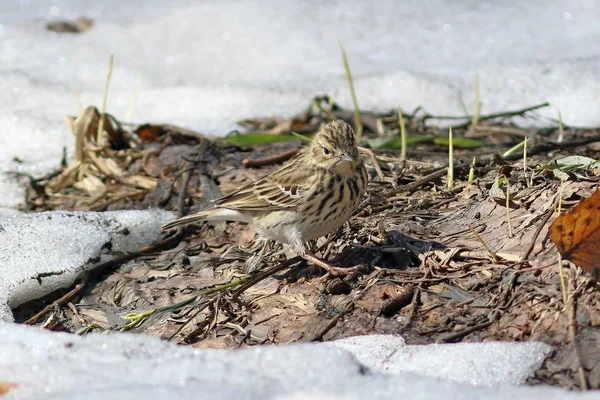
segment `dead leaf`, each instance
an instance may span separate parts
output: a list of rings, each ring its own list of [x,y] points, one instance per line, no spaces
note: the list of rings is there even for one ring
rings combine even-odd
[[[556,247],[563,257],[592,274],[595,279],[600,282],[600,231],[600,190],[596,190],[589,198],[581,200],[572,210],[567,213],[560,215],[552,224],[550,230],[550,237]]]
[[[165,132],[161,125],[157,125],[147,124],[143,124],[137,128],[134,132],[136,134],[144,141],[148,143],[151,143],[157,140],[160,136],[164,135]]]
[[[14,389],[18,387],[18,384],[14,383],[6,382],[0,382],[0,395],[3,395]]]
[[[81,33],[86,32],[92,28],[94,24],[94,19],[84,17],[80,17],[73,21],[61,21],[51,22],[46,25],[47,30],[59,33]]]

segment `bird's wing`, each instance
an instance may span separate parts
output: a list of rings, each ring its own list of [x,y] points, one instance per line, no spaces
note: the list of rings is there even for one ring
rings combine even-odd
[[[302,164],[301,159],[296,159],[295,162],[286,165],[276,171],[233,192],[223,196],[215,200],[215,205],[242,211],[272,211],[295,208],[303,197],[311,187],[311,182],[314,182],[314,171]]]

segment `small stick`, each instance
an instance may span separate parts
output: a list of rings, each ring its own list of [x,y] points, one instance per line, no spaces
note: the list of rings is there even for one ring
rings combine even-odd
[[[520,142],[509,149],[502,154],[502,157],[505,158],[509,156],[522,147],[524,147],[525,143],[525,141],[522,141]]]
[[[553,263],[551,264],[535,267],[525,268],[518,269],[513,273],[518,274],[529,272],[537,271],[545,269],[555,264]]]
[[[479,121],[479,119],[481,108],[480,94],[479,81],[477,75],[475,78],[474,90],[475,102],[475,106],[473,118],[471,124],[472,127],[476,127]]]
[[[562,263],[562,256],[557,249],[559,274],[563,303],[566,307],[568,297],[566,284],[564,276],[564,271]],[[556,211],[557,215],[560,215],[562,206],[562,195],[564,186],[564,182],[561,182],[561,186],[559,187],[558,200],[558,206]]]
[[[508,178],[506,178],[506,211],[507,215],[508,231],[508,237],[511,238],[513,237],[513,232],[510,214],[510,184],[508,180]]]
[[[473,157],[472,163],[470,168],[469,170],[468,179],[468,183],[471,184],[472,184],[474,180],[474,176],[475,170],[474,170],[476,163],[476,157]]]
[[[543,216],[541,222],[535,232],[527,248],[520,259],[520,263],[523,264],[527,259],[533,250],[535,243],[541,232],[544,227],[552,215],[552,210],[548,210]]]
[[[473,227],[469,225],[468,227],[469,229],[475,237],[482,245],[491,257],[496,264],[499,260],[499,257],[491,250]]]
[[[532,183],[533,174],[532,173],[531,180],[531,181],[527,179],[527,149],[528,139],[527,135],[524,139],[523,152],[523,160],[524,176],[527,186],[527,187],[531,187]]]
[[[485,329],[492,325],[495,321],[489,321],[476,325],[472,326],[461,331],[449,334],[444,336],[435,342],[442,342],[446,343],[453,342],[479,330]]]
[[[393,190],[390,194],[401,193],[399,192],[406,191],[411,194],[417,191],[421,187],[437,179],[441,178],[445,175],[447,175],[447,169],[444,167],[421,178],[411,183],[397,189]],[[455,167],[455,170],[463,169],[469,165],[464,163]]]
[[[546,102],[541,104],[529,107],[514,111],[496,113],[483,116],[479,116],[478,122],[503,117],[507,117],[521,115],[526,113],[532,111],[545,107],[549,106],[550,104]],[[453,126],[454,129],[458,129],[467,127],[471,122],[471,121],[464,122],[466,123],[458,124]],[[465,119],[465,117],[448,117],[432,117],[435,119]],[[474,117],[470,117],[471,120]]]
[[[573,287],[573,293],[570,298],[570,302],[568,305],[568,318],[569,322],[568,329],[569,338],[571,342],[574,353],[579,364],[577,368],[580,382],[580,388],[583,392],[589,390],[589,388],[583,365],[581,359],[581,357],[577,343],[577,322],[576,318],[577,306],[577,299],[578,291]]]
[[[330,322],[318,333],[313,337],[309,340],[312,342],[321,341],[323,340],[323,336],[336,326],[339,321],[343,316],[343,314],[339,314],[330,320]]]
[[[531,147],[531,148],[528,152],[529,157],[542,153],[555,150],[564,150],[575,147],[582,146],[600,141],[600,135],[594,135],[592,136],[579,138],[566,141],[560,144],[552,142],[547,141],[543,142]],[[513,153],[502,157],[506,161],[518,160],[518,159],[522,158],[522,154]]]
[[[360,109],[358,105],[357,99],[353,83],[353,80],[350,69],[349,64],[345,50],[341,41],[339,43],[340,48],[345,71],[348,82],[351,95],[354,107],[354,118],[356,134],[356,139],[357,143],[361,144],[362,136],[363,126]]]
[[[562,143],[564,139],[564,124],[563,126],[562,116],[560,112],[558,112],[558,116],[559,132],[559,136],[557,140],[558,143]]]
[[[373,165],[374,169],[375,169],[380,180],[384,180],[384,176],[382,171],[379,165],[375,155],[373,151],[367,148],[359,146],[357,146],[358,150],[368,155]]]
[[[232,298],[234,299],[238,298],[241,294],[249,288],[266,278],[283,269],[290,267],[299,262],[302,261],[302,257],[297,256],[282,262],[264,271],[249,279],[244,283],[232,294]]]
[[[397,111],[401,137],[401,159],[402,161],[406,161],[407,157],[407,143],[406,126],[402,111],[400,107],[399,106]]]
[[[246,168],[258,168],[271,165],[280,163],[288,160],[298,153],[299,149],[292,149],[281,153],[266,157],[254,159],[246,159],[242,160],[242,165]]]
[[[114,55],[110,54],[109,67],[105,83],[104,92],[103,94],[102,105],[99,124],[96,138],[98,143],[102,145],[103,143],[103,138],[102,134],[104,129],[104,119],[106,108],[107,99],[109,88],[110,81],[112,74],[114,58]]]
[[[451,189],[453,187],[454,181],[454,168],[453,145],[453,134],[451,126],[449,129],[449,157],[448,168],[447,183],[447,187]]]
[[[55,307],[61,306],[65,303],[71,299],[81,291],[85,286],[85,280],[78,284],[70,291],[55,301],[45,307],[39,312],[24,322],[24,324],[32,325],[36,323],[37,321],[48,313],[55,309]]]
[[[386,204],[384,205],[375,207],[370,211],[366,210],[368,209],[363,209],[363,210],[355,216],[359,217],[363,217],[371,215],[391,208],[394,206],[391,204]]]

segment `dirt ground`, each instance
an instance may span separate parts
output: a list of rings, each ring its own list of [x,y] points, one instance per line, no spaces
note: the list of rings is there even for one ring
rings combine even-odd
[[[554,161],[574,154],[599,159],[600,130],[564,127],[522,128],[524,119],[536,116],[534,111],[522,110],[502,115],[482,116],[476,126],[467,121],[442,121],[454,125],[454,186],[447,187],[448,146],[437,139],[447,137],[447,131],[431,123],[442,120],[419,110],[405,117],[409,136],[423,139],[410,143],[406,162],[392,145],[377,146],[382,137],[398,137],[398,117],[394,114],[363,113],[365,143],[371,143],[383,176],[378,176],[371,159],[365,159],[372,180],[357,214],[339,231],[312,244],[320,256],[343,266],[359,266],[357,274],[341,277],[326,276],[281,246],[256,240],[251,227],[238,223],[207,223],[165,233],[158,242],[99,267],[73,287],[15,309],[17,321],[80,334],[104,330],[140,331],[169,341],[200,347],[232,348],[293,342],[330,340],[359,334],[382,333],[400,334],[411,344],[492,341],[544,341],[556,350],[531,381],[575,389],[600,388],[600,294],[591,275],[567,262],[559,269],[556,250],[547,235],[560,198],[563,211],[592,194],[598,186],[597,169],[557,169]],[[238,137],[218,140],[166,124],[127,128],[108,120],[115,129],[103,151],[96,151],[83,175],[66,177],[66,165],[54,174],[31,181],[27,204],[30,212],[56,209],[89,210],[141,209],[158,206],[185,215],[208,207],[211,199],[271,172],[305,143],[299,139],[262,145],[242,145]],[[309,135],[331,117],[353,122],[352,112],[334,107],[327,110],[313,108],[291,120],[263,119],[243,122],[244,132],[259,132],[277,137],[293,131]],[[528,141],[526,166],[521,148],[510,154],[502,154],[527,136]],[[124,174],[107,173],[113,162]],[[93,187],[81,183],[81,176],[87,176]]]

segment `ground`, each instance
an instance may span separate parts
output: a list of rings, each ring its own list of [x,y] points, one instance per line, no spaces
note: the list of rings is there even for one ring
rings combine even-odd
[[[275,243],[263,246],[249,226],[238,223],[206,223],[164,233],[159,242],[100,266],[74,287],[15,309],[16,321],[82,334],[95,330],[131,330],[194,346],[226,348],[333,339],[360,334],[379,333],[401,334],[411,344],[468,341],[542,341],[553,346],[556,351],[529,383],[544,383],[570,388],[600,388],[600,296],[592,275],[566,261],[558,268],[557,252],[547,235],[559,204],[563,210],[590,196],[598,185],[597,171],[592,168],[559,168],[552,162],[573,154],[598,158],[598,130],[563,127],[522,128],[513,121],[531,115],[528,109],[480,118],[476,124],[469,118],[454,124],[454,183],[448,186],[447,169],[448,158],[447,129],[435,128],[440,119],[419,110],[405,117],[409,139],[408,160],[402,160],[397,144],[399,120],[396,114],[362,113],[364,144],[373,148],[382,176],[378,174],[370,157],[365,157],[372,181],[357,213],[341,230],[312,244],[320,256],[345,267],[358,266],[357,273],[342,277],[327,276]],[[85,143],[98,144],[89,132],[96,132],[97,119],[79,119],[84,150],[79,162],[41,179],[32,180],[26,207],[32,212],[54,209],[103,210],[161,207],[183,215],[209,207],[210,200],[272,171],[304,145],[301,139],[260,145],[258,141],[281,139],[291,131],[309,135],[330,118],[342,118],[354,124],[353,114],[320,97],[306,113],[286,121],[269,118],[243,122],[244,130],[263,134],[214,139],[173,126],[144,125],[128,131],[112,119],[104,122],[112,127],[103,150]],[[526,160],[521,147],[506,155],[505,151],[529,137]]]

